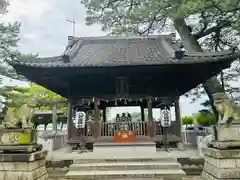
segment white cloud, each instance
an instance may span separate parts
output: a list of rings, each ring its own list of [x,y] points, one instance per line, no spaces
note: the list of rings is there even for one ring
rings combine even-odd
[[[3,17],[3,20],[8,21],[21,21],[22,18],[25,18],[29,20],[30,21],[37,23],[41,18],[41,17],[46,11],[51,9],[52,7],[52,2],[54,1],[48,0],[10,0],[10,4],[11,4],[8,9],[9,12]]]

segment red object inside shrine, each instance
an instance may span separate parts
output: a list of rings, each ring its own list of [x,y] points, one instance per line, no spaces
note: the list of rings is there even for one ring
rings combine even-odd
[[[121,131],[117,131],[115,134],[114,142],[115,141],[117,143],[132,143],[136,142],[136,133],[135,131],[127,130],[119,130]]]

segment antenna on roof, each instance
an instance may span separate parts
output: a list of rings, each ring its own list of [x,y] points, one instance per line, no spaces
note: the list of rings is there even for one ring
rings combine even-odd
[[[68,22],[72,23],[73,27],[73,37],[75,37],[75,27],[76,21],[74,20],[65,20]]]

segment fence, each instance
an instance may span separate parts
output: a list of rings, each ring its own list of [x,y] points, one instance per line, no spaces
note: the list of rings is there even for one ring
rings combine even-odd
[[[50,159],[53,151],[61,148],[65,146],[67,142],[67,132],[65,131],[58,132],[48,131],[40,131],[39,134],[38,143],[43,145],[43,149],[48,151],[48,155],[47,159]]]

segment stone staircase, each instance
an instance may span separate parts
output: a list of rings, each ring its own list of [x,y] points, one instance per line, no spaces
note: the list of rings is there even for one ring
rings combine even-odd
[[[185,172],[181,170],[181,165],[177,161],[177,159],[170,157],[167,152],[157,152],[151,153],[141,151],[140,153],[136,150],[130,154],[130,150],[125,151],[129,153],[120,153],[114,154],[114,147],[111,154],[109,150],[107,153],[102,152],[90,154],[77,159],[74,162],[70,167],[69,171],[64,178],[69,179],[80,179],[84,180],[93,179],[130,179],[164,179],[179,180],[185,176]]]

